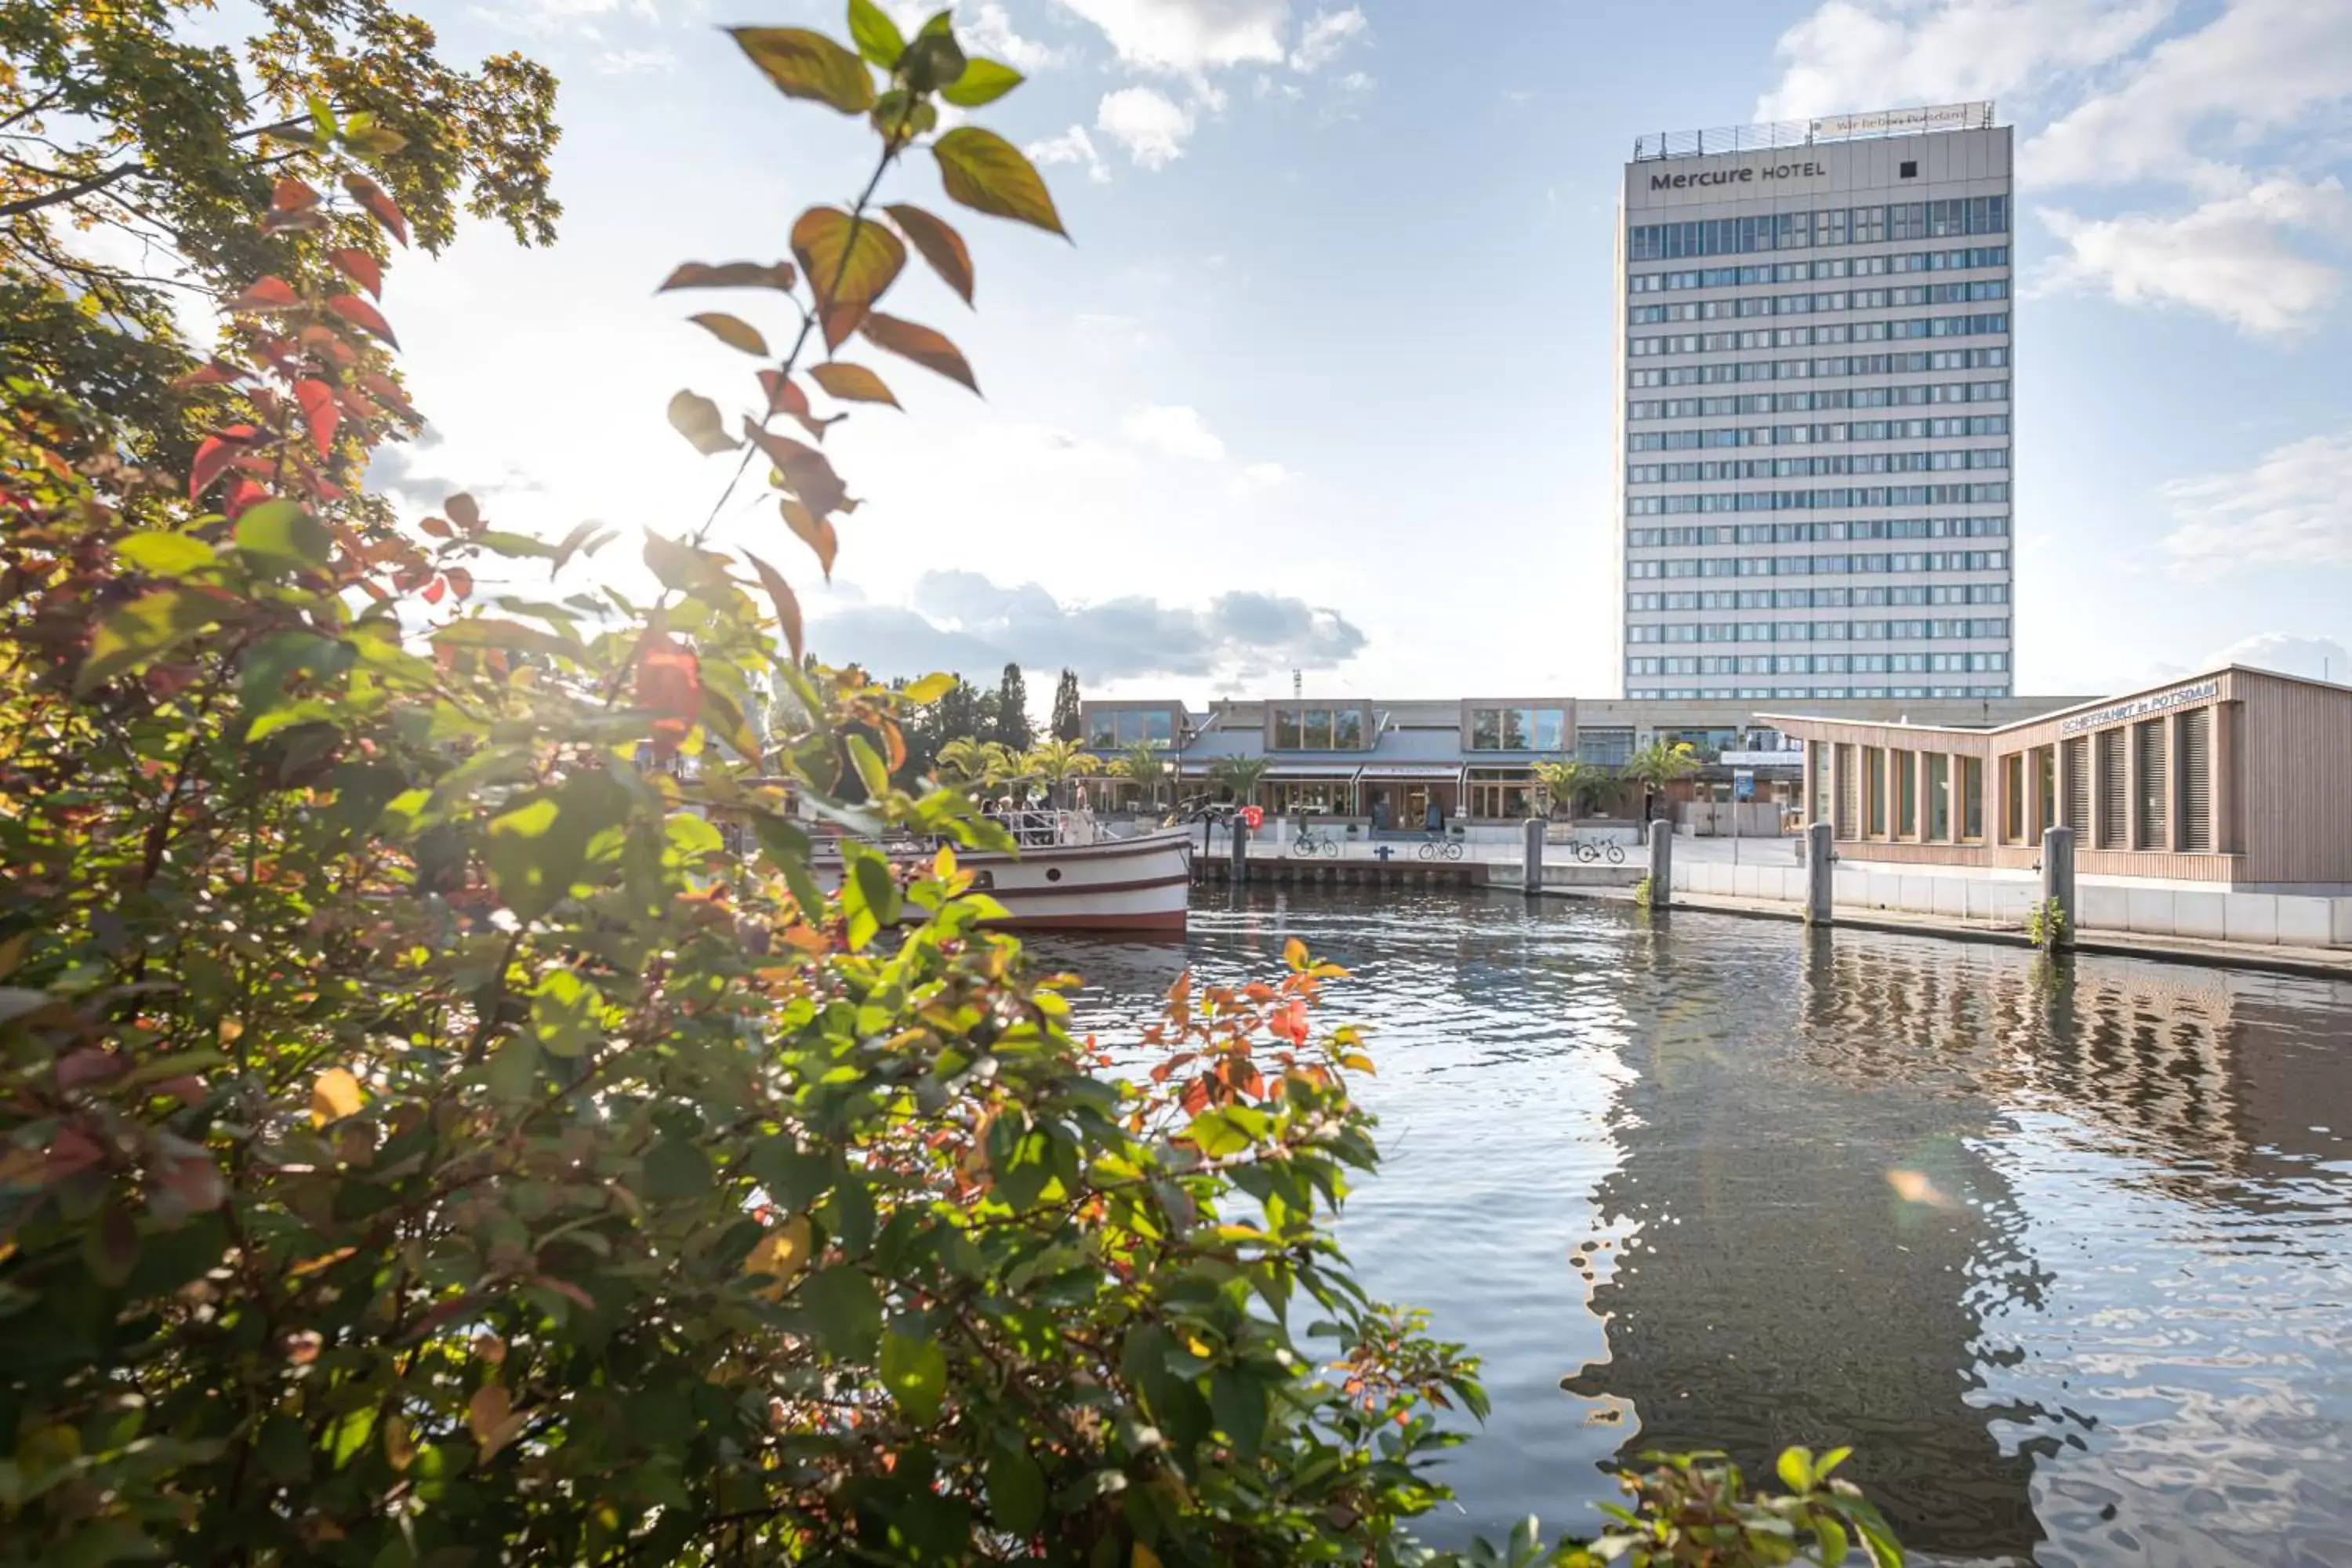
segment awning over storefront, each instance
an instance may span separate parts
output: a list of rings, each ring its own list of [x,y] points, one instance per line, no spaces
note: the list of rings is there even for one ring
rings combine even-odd
[[[1432,763],[1365,764],[1359,776],[1365,781],[1458,782],[1463,771],[1460,764],[1444,764]]]

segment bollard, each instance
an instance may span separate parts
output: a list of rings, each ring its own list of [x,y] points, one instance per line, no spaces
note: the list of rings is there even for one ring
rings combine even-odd
[[[1649,872],[1651,906],[1654,910],[1663,910],[1670,905],[1672,893],[1671,876],[1674,826],[1669,822],[1654,820],[1648,826]]]
[[[1538,894],[1543,884],[1545,839],[1547,827],[1546,819],[1530,817],[1523,825],[1524,891],[1531,897]]]
[[[1239,885],[1248,880],[1247,842],[1250,831],[1246,821],[1237,811],[1230,820],[1230,879],[1233,884]]]
[[[1826,927],[1832,923],[1833,864],[1835,857],[1832,825],[1824,822],[1811,824],[1806,831],[1807,894],[1804,917],[1807,924]]]
[[[2074,829],[2060,825],[2044,829],[2041,854],[2042,896],[2045,901],[2055,900],[2061,919],[2055,947],[2070,951],[2074,947],[2076,915]]]

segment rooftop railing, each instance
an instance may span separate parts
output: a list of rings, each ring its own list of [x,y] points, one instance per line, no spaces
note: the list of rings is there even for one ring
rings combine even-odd
[[[1859,141],[1951,131],[1990,129],[1993,124],[1994,102],[1982,101],[1824,117],[1815,119],[1685,132],[1646,133],[1637,137],[1633,160],[1639,162]]]

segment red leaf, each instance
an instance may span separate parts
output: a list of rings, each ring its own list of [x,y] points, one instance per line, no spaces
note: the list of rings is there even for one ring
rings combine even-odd
[[[328,458],[341,416],[331,388],[325,382],[313,378],[306,378],[297,382],[294,390],[296,399],[302,410],[313,445],[322,461]]]
[[[455,566],[445,569],[444,577],[458,598],[463,599],[470,596],[474,590],[474,583],[469,572],[463,568]]]
[[[1269,1032],[1296,1045],[1303,1044],[1307,1035],[1307,1014],[1303,1001],[1294,998],[1276,1010],[1269,1019]]]
[[[634,699],[635,706],[655,715],[654,738],[657,746],[665,751],[674,748],[688,733],[700,712],[703,696],[698,659],[693,651],[666,633],[649,635],[642,649],[635,676]]]
[[[215,358],[204,365],[174,380],[171,384],[175,389],[187,389],[204,385],[229,384],[243,379],[247,373],[243,370]]]
[[[341,247],[328,252],[329,261],[373,297],[381,299],[382,268],[379,259],[367,251],[355,247]]]
[[[469,536],[482,532],[484,526],[478,504],[468,492],[457,492],[445,499],[444,510],[449,519]]]
[[[821,518],[843,508],[847,497],[845,485],[822,453],[790,438],[765,430],[746,418],[744,431],[782,474],[785,488],[797,497],[814,517]]]
[[[822,418],[815,416],[803,389],[780,372],[771,369],[759,372],[759,379],[769,397],[769,414],[785,413],[816,440],[822,441],[829,425],[848,417],[845,412]]]
[[[445,520],[438,517],[427,517],[420,525],[423,531],[430,536],[442,539],[453,539],[455,535],[452,526]]]
[[[238,454],[239,448],[222,437],[209,437],[200,444],[191,463],[189,491],[191,500],[198,500],[218,479]]]
[[[394,348],[398,347],[397,341],[382,314],[372,305],[355,295],[346,294],[337,296],[328,301],[327,308],[332,313],[375,335]]]
[[[794,661],[799,662],[803,658],[803,627],[801,608],[787,582],[779,572],[757,555],[747,550],[743,552],[761,578],[777,612],[781,626]]]
[[[300,212],[316,205],[320,198],[318,192],[305,182],[292,177],[280,178],[275,184],[272,204],[274,209],[280,212]]]
[[[437,604],[445,595],[447,585],[446,579],[436,575],[424,589],[422,596],[427,604]]]
[[[226,302],[226,308],[233,311],[268,311],[294,308],[301,302],[291,284],[273,274],[262,278]]]
[[[343,178],[344,188],[404,247],[408,244],[408,234],[404,219],[398,206],[380,186],[363,176],[351,174]]]
[[[929,328],[875,310],[865,316],[859,328],[865,336],[878,346],[907,358],[942,375],[958,381],[978,395],[977,382],[965,357],[948,338]]]
[[[223,509],[226,515],[233,520],[242,515],[248,508],[270,498],[270,492],[263,486],[253,479],[240,476],[231,487]]]
[[[794,534],[806,542],[817,556],[828,582],[838,547],[837,533],[829,520],[814,516],[797,501],[789,497],[781,499],[780,505],[782,512]]]

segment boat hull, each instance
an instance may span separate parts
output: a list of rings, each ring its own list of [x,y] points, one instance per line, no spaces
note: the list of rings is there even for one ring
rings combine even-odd
[[[1010,929],[1181,933],[1186,929],[1193,840],[1181,828],[1123,839],[1030,847],[1014,853],[962,852],[958,863],[975,877],[972,890],[998,900],[1006,913],[988,923]]]

